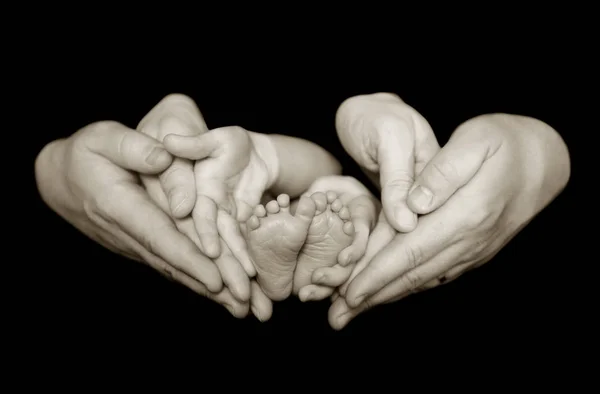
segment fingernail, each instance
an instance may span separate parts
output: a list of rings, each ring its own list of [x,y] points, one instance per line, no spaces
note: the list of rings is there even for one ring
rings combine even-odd
[[[146,162],[151,165],[155,165],[156,164],[161,160],[162,160],[170,158],[170,154],[164,149],[159,147],[155,147],[152,151],[146,158]]]
[[[346,266],[349,265],[352,260],[352,253],[347,253],[346,257],[347,258],[343,259],[343,263],[342,266]]]
[[[176,192],[178,193],[174,194],[171,200],[171,204],[173,212],[174,213],[176,213],[187,200],[187,194],[184,192]]]
[[[264,322],[264,321],[258,309],[253,306],[251,306],[251,310],[252,312],[255,316],[260,322]]]
[[[307,295],[305,296],[303,301],[306,302],[306,301],[310,301],[314,299],[314,291],[312,291]]]
[[[315,273],[314,281],[315,283],[320,284],[324,278],[326,276],[322,273],[317,273],[316,275]]]
[[[366,297],[366,295],[362,295],[355,298],[355,305],[357,306],[361,304],[364,300]]]
[[[228,304],[224,304],[224,306],[233,316],[235,311],[233,307],[234,306],[232,306]]]
[[[434,196],[431,190],[425,187],[420,185],[413,190],[410,194],[409,197],[415,205],[422,209],[426,209],[431,205]]]

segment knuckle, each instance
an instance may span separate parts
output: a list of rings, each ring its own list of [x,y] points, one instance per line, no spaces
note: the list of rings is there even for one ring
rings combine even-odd
[[[374,113],[371,120],[374,127],[380,133],[385,133],[396,134],[399,132],[406,133],[413,129],[413,123],[410,116],[402,116],[404,115],[386,113],[384,114]]]
[[[486,232],[494,228],[502,211],[486,205],[480,206],[470,209],[470,214],[466,217],[465,222],[465,228],[469,231]]]
[[[175,164],[170,165],[160,176],[162,181],[167,182],[175,182],[180,183],[185,180],[186,168]],[[177,185],[178,186],[185,186],[183,185]],[[176,185],[171,186],[175,187]]]
[[[229,126],[223,129],[231,136],[239,138],[245,137],[247,134],[247,130],[244,128],[238,125],[232,125],[234,126]]]
[[[406,245],[403,249],[404,253],[404,257],[408,271],[412,270],[417,267],[422,263],[423,259],[423,253],[421,248],[417,246]]]
[[[420,288],[422,283],[421,278],[419,275],[414,272],[408,272],[402,277],[402,281],[404,288],[408,291],[412,293],[414,293],[418,292]]]
[[[459,175],[455,165],[452,161],[445,161],[441,162],[433,162],[431,168],[431,173],[433,180],[433,184],[437,184],[441,182],[447,184],[451,184],[459,179]]]
[[[90,124],[82,128],[77,134],[77,138],[74,139],[73,146],[76,149],[80,149],[84,148],[88,150],[96,145],[101,138],[115,129],[123,126],[115,121],[98,121]]]
[[[387,187],[391,187],[396,189],[407,190],[412,186],[415,180],[414,174],[405,170],[397,169],[385,174],[386,181],[382,186],[383,188]]]
[[[86,128],[90,134],[102,134],[110,132],[116,128],[122,127],[121,123],[114,121],[109,120],[105,121],[101,121],[95,122],[87,126]]]
[[[164,106],[169,107],[174,106],[172,107],[185,106],[195,106],[194,102],[189,96],[179,93],[172,93],[162,98],[161,102]]]

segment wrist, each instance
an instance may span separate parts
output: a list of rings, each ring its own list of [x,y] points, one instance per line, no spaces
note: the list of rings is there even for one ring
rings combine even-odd
[[[280,171],[280,160],[276,149],[270,135],[257,133],[253,132],[249,132],[250,138],[259,157],[263,162],[265,164],[268,176],[267,190],[271,189],[278,179]]]

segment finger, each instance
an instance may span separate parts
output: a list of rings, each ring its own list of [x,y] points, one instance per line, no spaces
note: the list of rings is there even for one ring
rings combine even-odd
[[[157,174],[166,169],[172,162],[173,158],[158,141],[137,131],[128,128],[116,122],[99,122],[86,128],[81,140],[88,150],[104,157],[120,167],[144,174]]]
[[[155,204],[162,210],[167,214],[170,214],[169,205],[168,199],[164,193],[160,183],[159,178],[155,175],[140,175],[140,179],[146,191]]]
[[[423,264],[405,273],[381,289],[371,296],[364,300],[372,306],[389,302],[398,298],[402,298],[425,289],[427,284],[439,284],[439,278],[444,276],[447,272],[455,266],[465,251],[463,246],[454,245]]]
[[[176,156],[192,160],[200,160],[210,156],[221,146],[219,141],[212,132],[211,132],[191,137],[172,134],[166,136],[163,142],[165,149]]]
[[[361,313],[368,309],[363,303],[357,308],[354,309],[349,307],[346,302],[345,298],[339,296],[331,305],[328,312],[328,320],[331,327],[335,330],[340,330],[344,328],[349,322]]]
[[[193,163],[187,159],[175,158],[171,166],[159,176],[164,191],[168,198],[171,215],[176,218],[182,218],[190,214],[196,202],[196,188],[193,169]],[[204,120],[191,99],[182,99],[175,95],[171,100],[165,100],[163,111],[167,114],[163,114],[158,123],[159,131],[158,139],[162,142],[167,135],[172,134],[187,136],[194,136],[208,131]],[[150,121],[145,129],[152,125]]]
[[[298,294],[299,299],[303,302],[313,301],[317,301],[322,300],[332,295],[335,289],[330,287],[311,284],[301,288]]]
[[[352,308],[347,304],[346,299],[340,296],[335,299],[329,309],[328,316],[329,323],[332,328],[336,330],[341,330],[352,320],[359,315],[371,309],[377,305],[367,300],[356,307]],[[389,303],[398,301],[404,297],[397,297],[387,302]]]
[[[453,243],[453,234],[458,232],[459,224],[441,215],[429,215],[421,218],[420,224],[413,232],[406,234],[397,234],[393,240],[379,252],[367,266],[352,280],[347,289],[346,298],[349,306],[356,307],[365,299],[379,291],[394,280],[433,258]]]
[[[397,231],[406,232],[412,231],[415,227],[417,222],[417,216],[408,207],[406,202],[409,190],[413,183],[415,171],[415,158],[414,154],[415,144],[414,134],[409,123],[401,118],[387,116],[378,120],[375,126],[380,137],[377,155],[377,160],[380,167],[380,177],[382,205],[388,221]]]
[[[235,298],[229,289],[223,288],[220,292],[214,293],[209,291],[205,286],[188,275],[171,267],[169,268],[167,276],[187,287],[198,294],[211,300],[223,306],[236,318],[242,318],[246,317],[249,311],[249,307],[248,303],[241,302]]]
[[[377,200],[368,195],[362,195],[350,201],[347,205],[355,231],[354,238],[350,246],[341,251],[337,258],[340,265],[348,265],[356,263],[364,254],[366,250],[371,230],[375,227],[379,205]]]
[[[252,280],[251,285],[251,307],[252,313],[256,316],[259,321],[264,322],[268,321],[271,318],[273,310],[273,305],[271,300],[265,295],[260,286],[255,280]]]
[[[443,279],[441,284],[446,284],[451,282],[470,270],[478,267],[479,266],[470,262],[467,262],[454,266],[443,275]]]
[[[202,250],[209,258],[217,258],[221,252],[219,236],[217,226],[217,204],[211,199],[202,195],[198,195],[195,205],[192,212],[192,217],[194,221],[199,238],[202,245]]]
[[[166,135],[172,133],[180,135],[193,135],[205,133],[209,130],[198,108],[193,100],[185,95],[177,94],[170,94],[161,100],[139,123],[137,129],[161,141],[163,140]],[[168,118],[177,119],[177,123],[167,123],[161,126],[161,121]]]
[[[157,206],[152,202],[146,191],[136,185],[126,184],[114,187],[113,193],[107,193],[106,200],[98,203],[103,207],[103,215],[120,226],[126,232],[144,247],[149,253],[154,254],[166,261],[174,267],[201,282],[212,292],[220,291],[222,287],[222,281],[218,270],[211,260],[201,253],[190,239],[178,231],[171,219]]]
[[[385,215],[382,210],[379,216],[379,221],[373,230],[368,242],[367,248],[365,254],[357,263],[352,271],[349,279],[340,287],[339,291],[341,295],[346,296],[348,286],[357,275],[363,271],[365,267],[369,264],[375,255],[394,239],[396,232],[387,222],[385,218]]]
[[[256,273],[255,267],[250,256],[245,239],[242,235],[238,222],[229,214],[222,210],[218,210],[217,217],[217,227],[219,234],[222,238],[239,264],[243,269],[248,277],[254,277]]]
[[[229,288],[234,297],[241,302],[247,302],[250,298],[250,282],[247,274],[222,239],[221,241],[221,252],[218,258],[215,259],[215,263],[219,270],[224,283],[227,288]]]
[[[157,139],[162,142],[167,134],[190,136],[205,133],[208,129],[200,112],[193,101],[188,97],[177,94],[173,94],[166,97],[153,108],[142,120],[138,126],[138,130]],[[189,215],[195,203],[196,195],[194,191],[193,172],[193,165],[186,160],[177,158],[165,173],[161,174],[160,180],[164,191],[168,197],[171,214],[176,218],[181,218]]]
[[[196,202],[196,188],[192,162],[176,157],[170,167],[159,176],[160,182],[165,193],[168,198],[168,203],[171,215],[176,218],[182,218],[190,214]]]
[[[330,298],[330,299],[332,303],[336,301],[340,296],[339,292],[337,291],[338,290],[334,291]]]
[[[233,195],[237,208],[237,220],[241,222],[248,220],[256,206],[260,204],[261,199],[267,187],[268,177],[266,170],[257,175],[251,171],[247,171],[243,173],[235,190]]]
[[[412,211],[419,214],[426,214],[432,212],[443,204],[460,188],[468,183],[478,171],[486,159],[493,153],[490,149],[490,145],[487,139],[474,140],[465,134],[458,134],[448,142],[424,168],[417,178],[411,189],[408,201],[409,206]]]
[[[325,267],[317,268],[312,274],[311,280],[313,284],[321,285],[335,288],[340,286],[348,280],[351,274],[354,267],[352,266],[347,266],[335,265],[331,267]]]

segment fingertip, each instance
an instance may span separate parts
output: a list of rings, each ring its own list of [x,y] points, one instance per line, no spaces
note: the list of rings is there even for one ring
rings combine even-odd
[[[223,286],[224,286],[221,276],[217,269],[215,267],[215,274],[208,277],[211,279],[202,281],[202,282],[211,293],[218,293],[223,290]]]
[[[350,309],[343,298],[339,297],[332,303],[328,311],[328,320],[330,325],[332,329],[338,331],[344,328],[348,323],[352,317]]]
[[[174,158],[168,151],[161,147],[156,146],[152,149],[150,153],[146,156],[145,161],[150,167],[152,171],[161,171],[165,169],[170,166]]]
[[[434,195],[432,191],[428,188],[422,185],[420,185],[412,189],[409,195],[407,200],[407,204],[410,209],[415,213],[420,214],[427,214],[431,212],[436,208],[434,202]]]
[[[182,219],[190,214],[194,207],[195,202],[193,197],[184,192],[175,192],[170,196],[169,200],[169,204],[171,212],[173,217],[177,219]]]
[[[349,246],[340,252],[338,256],[338,264],[344,267],[345,267],[351,263],[353,258],[352,251],[352,246]]]
[[[417,224],[417,214],[410,210],[406,204],[398,204],[386,210],[386,216],[388,220],[392,226],[397,231],[404,233],[411,232],[416,228]]]
[[[166,150],[171,153],[175,153],[178,152],[180,147],[185,140],[187,138],[191,138],[189,137],[183,136],[175,134],[169,134],[165,136],[163,140],[163,144]]]
[[[360,305],[361,302],[365,299],[365,295],[363,291],[357,286],[357,283],[353,281],[348,287],[346,291],[345,297],[346,303],[350,308],[355,308]]]
[[[250,299],[250,286],[248,281],[248,285],[247,285],[240,283],[236,283],[231,286],[230,289],[234,298],[241,302],[248,302]]]
[[[212,258],[210,259],[215,259],[219,257],[221,253],[221,251],[219,243],[218,238],[212,235],[205,235],[200,238],[203,250],[207,257]]]

